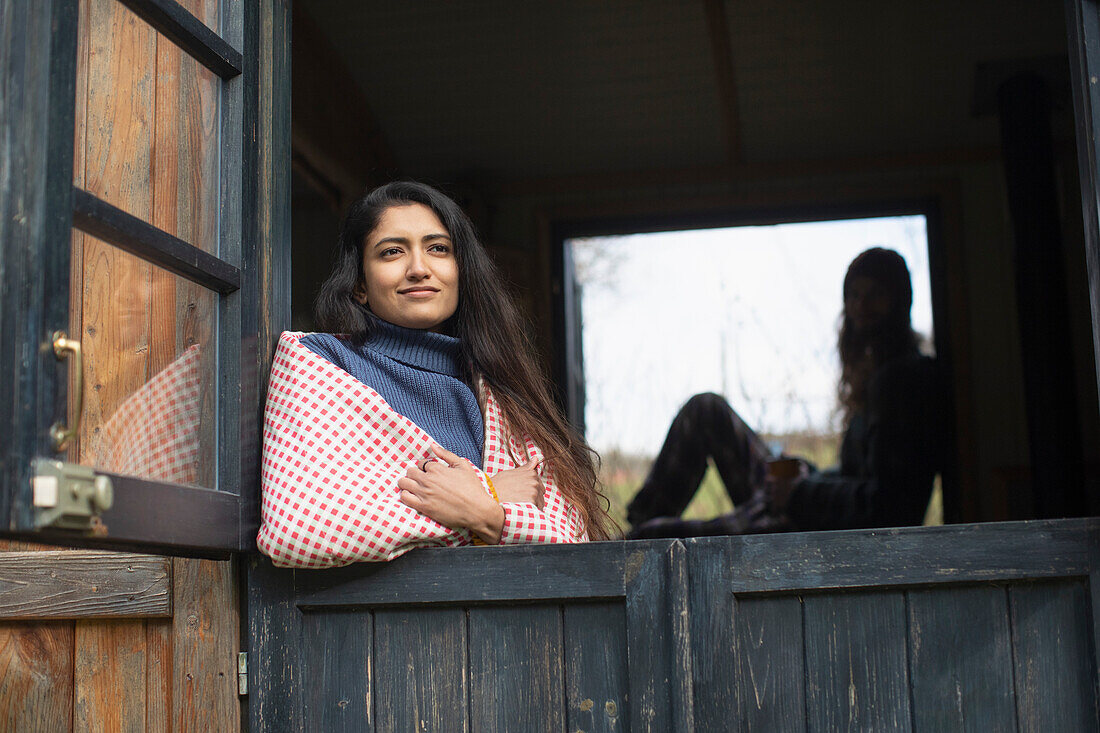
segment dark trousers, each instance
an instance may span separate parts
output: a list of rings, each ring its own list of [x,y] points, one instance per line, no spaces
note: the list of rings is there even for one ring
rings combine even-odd
[[[681,409],[673,421],[663,445],[644,483],[628,507],[628,520],[633,528],[628,536],[636,538],[701,536],[776,530],[775,521],[767,517],[767,498],[764,490],[769,452],[764,443],[721,396],[711,393],[693,396]],[[708,458],[712,459],[737,511],[711,520],[680,520],[679,516],[695,495],[706,469]]]

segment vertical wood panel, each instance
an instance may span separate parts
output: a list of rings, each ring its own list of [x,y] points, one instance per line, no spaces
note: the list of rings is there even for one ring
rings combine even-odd
[[[7,731],[71,731],[73,720],[73,622],[54,622],[41,624],[9,623],[0,624],[0,729]]]
[[[736,657],[736,673],[741,731],[800,731],[806,728],[804,690],[805,678],[803,648],[803,619],[801,598],[794,596],[742,599],[737,600],[734,621],[736,637],[735,651],[715,650],[718,655],[730,653]]]
[[[1006,595],[1003,588],[985,586],[973,588],[950,588],[908,591],[912,698],[916,730],[991,732],[1016,730],[1011,643]]]
[[[146,682],[147,656],[145,648],[145,625],[143,620],[122,620],[118,621],[76,622],[75,653],[75,702],[73,731],[123,731],[140,733],[145,730],[146,714]]]
[[[1031,585],[1018,585],[1008,588],[1015,662],[1015,678],[1019,727],[1020,732],[1071,731],[1096,730],[1098,726],[1097,698],[1094,685],[1095,659],[1090,636],[1086,589],[1081,581],[1062,583],[1038,583]]]
[[[239,727],[240,709],[236,692],[236,656],[239,649],[239,626],[236,573],[234,562],[175,558],[173,562],[173,674],[172,699],[176,730],[235,730]]]
[[[468,718],[469,694],[467,676],[468,663],[466,614],[461,608],[421,610],[380,610],[375,612],[375,672],[376,688],[375,711],[378,731],[414,730],[418,732],[449,731],[467,731],[471,729]]]
[[[807,729],[827,731],[840,730],[881,730],[902,731],[911,729],[908,683],[906,620],[903,595],[898,592],[861,593],[855,592],[805,597],[804,603],[805,623]]]
[[[563,610],[563,639],[566,689],[568,705],[566,727],[568,731],[581,730],[592,733],[630,730],[629,709],[627,703],[628,686],[625,608],[621,602],[566,605]]]
[[[559,607],[538,605],[501,608],[470,608],[469,616],[470,729],[488,733],[518,731],[560,731],[564,729],[561,618]]]
[[[148,657],[146,683],[146,729],[147,733],[172,732],[173,646],[173,619],[147,619],[145,623],[145,646]]]
[[[305,723],[308,729],[336,733],[375,730],[371,714],[372,616],[366,612],[334,612],[330,613],[306,613],[303,618],[304,658],[304,678],[311,681],[304,695]]]
[[[729,587],[727,568],[729,561],[725,547],[711,543],[704,545],[694,544],[689,551],[691,561],[690,586],[690,606],[693,610],[692,627],[692,676],[694,688],[694,718],[698,730],[740,730],[739,725],[744,716],[740,713],[737,683],[737,664],[738,654],[734,630],[735,598]],[[694,609],[707,609],[704,614]]]

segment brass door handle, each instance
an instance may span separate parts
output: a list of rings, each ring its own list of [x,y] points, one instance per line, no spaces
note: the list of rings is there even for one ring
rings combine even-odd
[[[83,409],[83,370],[81,344],[78,340],[69,339],[64,331],[59,330],[53,333],[52,342],[54,353],[59,361],[65,359],[69,353],[73,355],[73,367],[75,371],[75,418],[71,427],[67,428],[59,422],[51,426],[50,433],[53,444],[54,450],[59,452],[64,450],[72,439],[79,434]]]

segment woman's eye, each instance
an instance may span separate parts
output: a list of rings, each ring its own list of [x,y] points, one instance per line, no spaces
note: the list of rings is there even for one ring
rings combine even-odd
[[[450,246],[446,244],[433,244],[428,250],[432,252],[443,253],[449,253],[451,250]]]
[[[379,253],[381,257],[390,257],[401,254],[401,250],[397,248],[388,248],[383,250]]]

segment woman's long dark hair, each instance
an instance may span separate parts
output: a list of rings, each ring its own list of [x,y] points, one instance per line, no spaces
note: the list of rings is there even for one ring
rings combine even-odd
[[[876,247],[862,252],[851,263],[844,280],[843,292],[846,303],[852,282],[855,277],[868,277],[878,282],[891,294],[891,308],[889,314],[870,331],[857,330],[845,308],[843,313],[838,339],[838,350],[841,367],[841,373],[838,385],[838,400],[846,427],[854,415],[866,408],[870,383],[874,375],[885,363],[901,356],[918,353],[919,335],[912,329],[910,315],[912,296],[910,274],[903,258],[893,250]]]
[[[548,381],[536,362],[527,329],[496,268],[479,241],[471,221],[454,201],[434,188],[417,182],[401,181],[378,187],[352,204],[343,220],[334,266],[316,298],[315,311],[319,326],[323,331],[346,334],[361,344],[377,327],[379,320],[356,296],[361,292],[363,253],[366,237],[376,228],[386,208],[421,203],[437,214],[452,239],[459,275],[459,303],[454,315],[445,326],[460,340],[470,385],[478,374],[488,383],[507,421],[509,430],[520,439],[526,433],[542,450],[561,492],[581,514],[590,539],[608,539],[612,525],[598,490],[594,454],[582,436],[567,422],[551,397]]]

